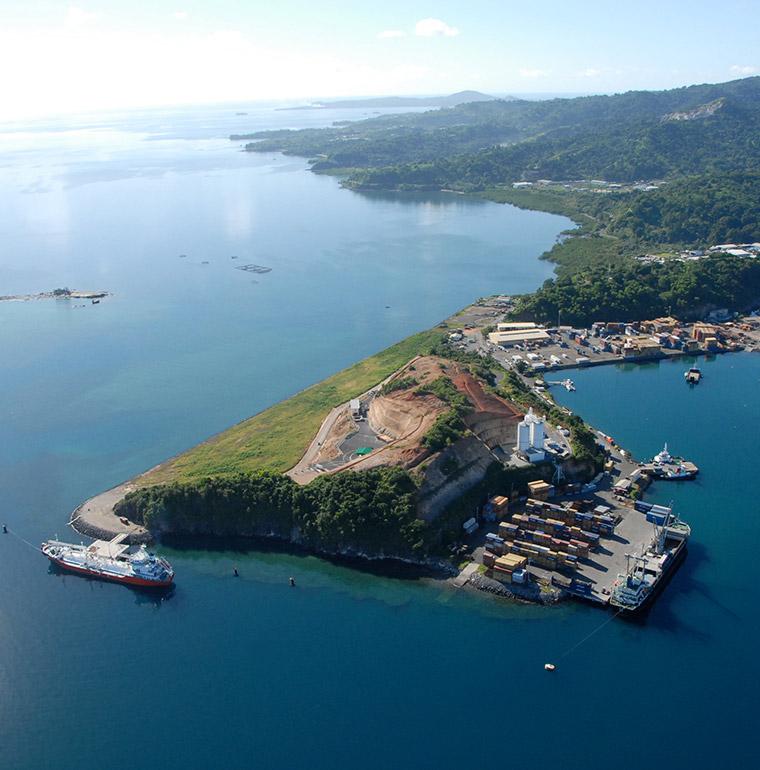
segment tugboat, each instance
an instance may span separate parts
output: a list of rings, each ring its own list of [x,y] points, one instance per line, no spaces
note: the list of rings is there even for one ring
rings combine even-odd
[[[134,546],[124,543],[128,534],[122,533],[109,541],[97,540],[88,545],[76,545],[54,540],[45,541],[41,546],[41,551],[52,562],[65,570],[105,580],[143,587],[167,587],[172,584],[174,577],[174,570],[166,560],[147,551],[144,545]]]
[[[670,574],[685,553],[688,540],[691,533],[690,527],[673,515],[671,509],[666,509],[666,514],[660,518],[647,516],[654,524],[655,534],[650,544],[641,555],[633,554],[626,554],[627,570],[625,574],[618,574],[610,595],[609,604],[619,610],[631,615],[641,612],[649,606],[666,581],[666,576]]]
[[[665,443],[663,450],[654,456],[651,463],[643,466],[643,470],[649,474],[664,480],[685,480],[695,478],[699,471],[698,467],[693,463],[688,461],[681,457],[672,456],[668,450],[667,443]]]
[[[702,374],[701,370],[697,367],[692,367],[688,370],[684,374],[685,379],[688,384],[693,385],[697,384],[701,381]]]

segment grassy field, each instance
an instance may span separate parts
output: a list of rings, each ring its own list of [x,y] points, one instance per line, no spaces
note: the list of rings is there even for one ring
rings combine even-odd
[[[296,464],[312,440],[330,409],[359,395],[388,376],[416,355],[426,353],[441,337],[441,330],[430,330],[412,336],[362,361],[238,424],[159,466],[137,480],[142,486],[177,481],[187,481],[204,477],[265,469],[283,473]]]

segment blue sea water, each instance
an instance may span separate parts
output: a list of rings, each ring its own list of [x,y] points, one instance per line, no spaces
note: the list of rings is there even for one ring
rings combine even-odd
[[[465,764],[632,768],[653,760],[677,768],[749,764],[756,702],[758,628],[751,557],[757,537],[753,484],[760,359],[747,354],[710,361],[699,389],[686,389],[678,364],[628,369],[610,367],[573,374],[579,389],[562,400],[641,456],[653,454],[664,440],[704,468],[700,480],[688,486],[655,488],[654,499],[674,498],[695,528],[689,557],[643,625],[611,622],[564,659],[553,677],[542,668],[604,623],[605,614],[576,604],[543,610],[450,590],[434,581],[378,575],[306,556],[220,545],[217,549],[163,548],[178,572],[176,591],[162,602],[120,586],[51,573],[40,556],[12,536],[0,536],[0,768],[74,768],[93,762],[120,769],[144,760],[168,768],[461,767]],[[483,293],[528,291],[550,275],[551,266],[535,259],[569,223],[563,218],[448,195],[366,196],[342,190],[336,180],[307,173],[303,160],[242,153],[226,134],[258,128],[324,124],[353,115],[249,108],[247,117],[222,108],[118,115],[0,129],[0,295],[63,287],[113,291],[100,305],[51,301],[0,303],[0,517],[32,543],[65,530],[67,516],[77,503],[360,358],[435,322]],[[233,268],[250,261],[273,268],[260,277]]]

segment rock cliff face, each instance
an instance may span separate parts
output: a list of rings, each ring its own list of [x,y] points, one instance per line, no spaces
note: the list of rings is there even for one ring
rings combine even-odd
[[[521,415],[508,404],[486,392],[474,381],[461,384],[475,404],[480,408],[464,417],[470,434],[439,454],[426,469],[423,483],[419,494],[418,517],[430,522],[451,503],[482,480],[489,466],[509,454],[516,441],[517,424]]]
[[[699,106],[693,109],[685,111],[669,113],[662,118],[662,122],[677,122],[704,119],[712,116],[725,105],[725,98],[722,97],[708,103]]]
[[[426,469],[423,483],[420,489],[418,499],[418,516],[428,522],[434,520],[448,505],[482,480],[488,468],[496,459],[490,450],[475,436],[467,436],[441,452]]]

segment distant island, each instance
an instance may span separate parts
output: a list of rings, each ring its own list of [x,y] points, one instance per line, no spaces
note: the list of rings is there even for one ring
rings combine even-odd
[[[67,288],[58,288],[51,291],[41,292],[34,294],[0,295],[0,301],[24,301],[44,299],[83,299],[98,300],[107,296],[110,292],[102,291],[93,291],[71,290]]]
[[[421,97],[412,97],[396,96],[316,102],[306,105],[283,108],[278,108],[282,110],[342,109],[425,107],[453,107],[464,103],[490,101],[496,98],[477,91],[467,90],[448,95]]]

